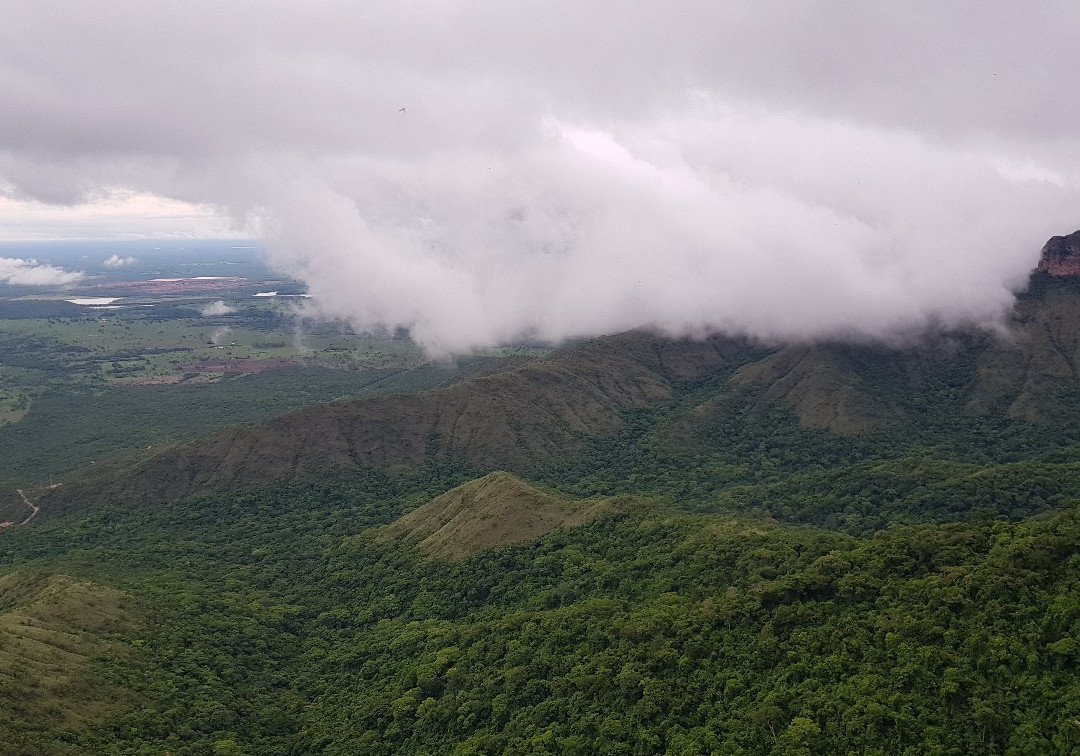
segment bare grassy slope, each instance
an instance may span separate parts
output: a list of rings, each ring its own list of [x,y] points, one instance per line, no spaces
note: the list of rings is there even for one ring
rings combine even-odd
[[[550,495],[532,487],[506,472],[495,472],[444,493],[385,528],[386,535],[415,541],[420,549],[435,558],[452,560],[463,558],[488,548],[533,540],[557,528],[579,525],[624,505],[616,500],[581,501]]]

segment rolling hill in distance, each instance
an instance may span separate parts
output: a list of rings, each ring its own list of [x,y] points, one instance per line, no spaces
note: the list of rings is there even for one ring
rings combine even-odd
[[[693,341],[636,330],[399,385],[402,391],[326,401],[81,468],[55,482],[22,489],[40,511],[29,523],[0,530],[0,651],[11,696],[0,715],[14,734],[0,748],[11,753],[676,753],[1064,753],[1080,751],[1080,509],[1080,232],[1049,241],[1002,334],[979,329],[930,331],[888,343],[844,340],[770,345],[720,334]]]
[[[1080,283],[1059,268],[1036,271],[1010,319],[1007,335],[974,330],[919,334],[897,344],[835,342],[769,346],[720,335],[701,340],[673,340],[643,330],[599,338],[523,363],[513,362],[423,393],[354,400],[300,410],[265,423],[222,432],[155,455],[134,467],[51,493],[58,511],[75,495],[135,505],[203,493],[246,490],[278,481],[348,475],[360,469],[416,466],[451,459],[478,471],[507,469],[527,476],[569,462],[617,438],[620,447],[633,424],[648,424],[634,438],[662,455],[705,459],[723,447],[732,424],[782,414],[794,445],[825,434],[851,455],[888,453],[879,448],[888,438],[918,439],[948,423],[954,432],[983,430],[990,455],[1006,462],[1010,453],[991,429],[1016,434],[1045,427],[1051,437],[1071,432],[1080,393]],[[947,456],[970,458],[974,451],[950,441]]]

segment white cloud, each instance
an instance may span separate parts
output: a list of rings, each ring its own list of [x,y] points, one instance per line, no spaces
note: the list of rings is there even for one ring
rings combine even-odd
[[[84,277],[83,273],[68,271],[59,267],[39,263],[34,259],[11,258],[0,257],[0,283],[25,286],[54,286],[75,283]]]
[[[131,227],[245,234],[260,227],[276,265],[307,282],[317,308],[360,325],[408,326],[432,351],[453,351],[530,334],[556,339],[650,324],[681,333],[728,329],[770,338],[892,333],[939,321],[994,320],[1008,307],[1047,236],[1080,228],[1080,100],[1068,97],[1076,77],[1066,62],[1031,52],[1069,49],[1080,14],[1075,3],[1050,2],[1033,9],[1003,2],[806,3],[613,3],[607,0],[518,4],[437,0],[418,9],[406,4],[191,2],[159,5],[63,3],[64,27],[31,0],[12,0],[0,33],[0,101],[22,117],[0,121],[0,185],[9,196],[62,204],[101,196],[102,187],[120,187],[145,200],[146,224],[118,217],[108,233]],[[153,214],[167,195],[173,213]],[[101,199],[82,207],[95,218]]]
[[[228,305],[223,301],[219,300],[205,306],[200,309],[200,314],[204,317],[217,317],[235,312],[236,308]]]
[[[137,259],[133,256],[121,257],[117,254],[113,254],[102,262],[104,267],[114,268],[128,266],[136,263]]]

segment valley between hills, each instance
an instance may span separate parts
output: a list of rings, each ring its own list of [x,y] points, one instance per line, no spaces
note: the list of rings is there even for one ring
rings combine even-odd
[[[1080,235],[1051,239],[1003,334],[973,328],[923,332],[889,343],[839,341],[771,345],[721,334],[694,341],[634,330],[551,351],[509,353],[452,368],[404,367],[376,392],[363,371],[326,377],[329,396],[269,418],[250,412],[205,434],[186,428],[149,448],[116,442],[112,457],[90,460],[67,448],[63,479],[27,480],[7,504],[11,526],[0,531],[1,753],[347,754],[362,753],[776,753],[1066,753],[1080,751],[1080,276]],[[240,375],[212,391],[262,391],[265,381],[302,385],[300,366],[279,378]]]

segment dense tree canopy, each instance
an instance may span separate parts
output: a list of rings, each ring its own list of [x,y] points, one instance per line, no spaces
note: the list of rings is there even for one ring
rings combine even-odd
[[[483,753],[781,753],[1066,752],[1080,748],[1080,687],[1075,680],[1080,610],[1080,513],[1071,503],[1018,523],[980,511],[961,523],[887,527],[865,537],[728,515],[683,514],[656,504],[550,534],[535,544],[497,548],[458,562],[436,561],[371,529],[468,475],[447,465],[405,475],[373,474],[346,484],[299,485],[246,495],[209,497],[148,511],[102,511],[13,533],[3,557],[8,568],[41,567],[88,576],[137,595],[145,620],[124,636],[134,655],[96,662],[98,675],[137,694],[138,706],[64,737],[88,749],[179,753],[432,752]],[[57,732],[47,726],[25,736],[26,752],[51,752]]]

